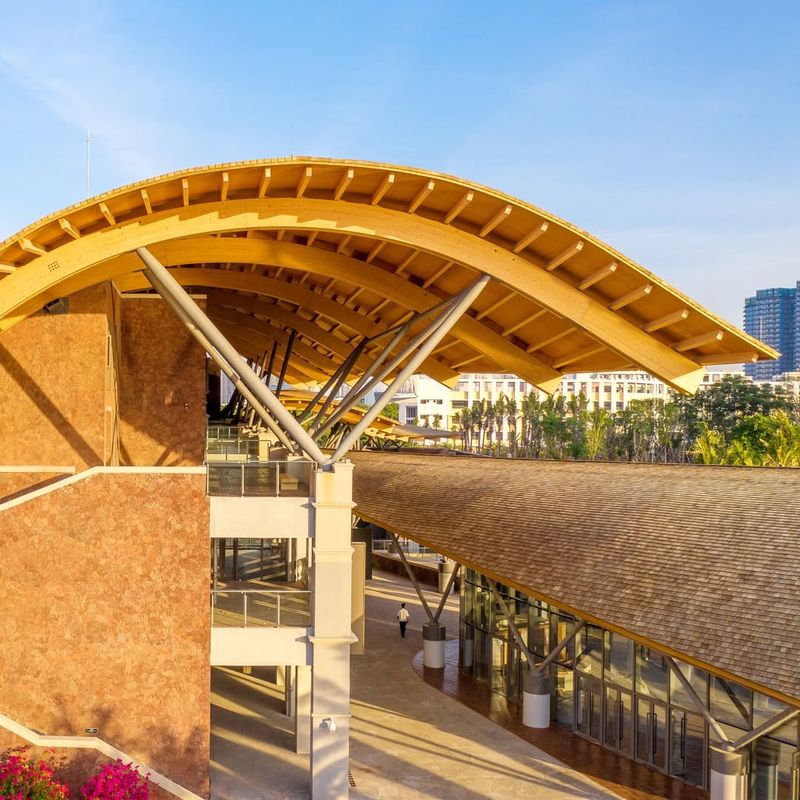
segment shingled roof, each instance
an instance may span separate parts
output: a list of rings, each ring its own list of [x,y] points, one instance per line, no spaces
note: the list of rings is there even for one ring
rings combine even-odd
[[[797,563],[800,550],[800,470],[780,469],[522,460],[353,452],[356,511],[365,519],[413,539],[509,585],[694,664],[800,706],[800,570]]]

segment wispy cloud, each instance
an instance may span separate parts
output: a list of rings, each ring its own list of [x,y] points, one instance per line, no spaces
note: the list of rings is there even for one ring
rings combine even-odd
[[[37,102],[57,119],[80,130],[91,129],[95,145],[109,162],[110,179],[130,180],[153,174],[163,162],[162,148],[165,137],[175,133],[157,110],[166,89],[164,76],[158,75],[147,65],[136,62],[131,53],[131,43],[113,32],[113,21],[98,13],[96,6],[91,14],[76,14],[73,20],[54,10],[59,17],[46,25],[37,27],[41,36],[13,37],[12,32],[26,26],[27,20],[17,20],[17,24],[6,27],[6,35],[0,34],[0,69],[29,92],[33,102]]]

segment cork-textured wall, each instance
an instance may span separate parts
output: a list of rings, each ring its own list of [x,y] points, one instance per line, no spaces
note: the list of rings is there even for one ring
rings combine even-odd
[[[205,354],[184,326],[160,298],[123,297],[121,303],[121,344],[119,397],[120,419],[120,463],[134,465],[197,465],[203,462],[206,423],[205,406],[206,399]]]
[[[210,626],[208,610],[209,522],[203,475],[158,473],[102,473],[54,490],[0,512],[0,539],[3,543],[0,581],[0,712],[42,733],[79,734],[94,726],[101,738],[200,794],[207,794],[209,754],[209,662]],[[9,738],[0,736],[0,745],[9,744]]]
[[[76,293],[69,298],[69,314],[52,314],[42,311],[20,322],[0,336],[0,396],[4,404],[0,417],[0,465],[44,465],[75,466],[78,470],[106,463],[108,444],[106,440],[106,356],[110,284],[104,284]]]

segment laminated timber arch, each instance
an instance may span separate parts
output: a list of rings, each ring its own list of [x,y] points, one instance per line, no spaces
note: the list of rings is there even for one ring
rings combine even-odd
[[[121,291],[147,288],[134,248],[147,247],[169,267],[184,286],[211,287],[242,295],[242,300],[217,296],[227,332],[247,330],[239,339],[258,347],[253,331],[260,330],[264,341],[281,341],[279,329],[290,330],[287,312],[298,317],[298,373],[327,372],[342,360],[343,347],[352,347],[373,328],[382,330],[461,291],[483,272],[494,279],[475,305],[423,367],[439,380],[452,381],[459,371],[508,371],[551,391],[564,371],[610,370],[639,365],[679,390],[694,391],[702,375],[702,365],[774,357],[775,352],[719,319],[641,267],[579,229],[519,200],[456,178],[412,169],[364,162],[297,158],[237,163],[174,173],[113,191],[48,217],[16,234],[0,246],[0,332],[55,298],[112,278]],[[252,315],[245,324],[230,309]],[[252,294],[262,303],[255,313]]]

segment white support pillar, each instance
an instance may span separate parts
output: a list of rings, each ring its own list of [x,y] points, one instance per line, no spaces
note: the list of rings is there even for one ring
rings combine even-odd
[[[442,669],[445,665],[445,651],[446,629],[445,625],[437,621],[430,621],[423,624],[422,632],[423,634],[423,666],[427,668]]]
[[[296,668],[295,711],[295,747],[298,754],[310,754],[311,750],[311,667],[301,665]]]
[[[350,645],[356,640],[351,629],[351,573],[352,549],[351,545],[352,481],[352,463],[339,461],[329,469],[317,471],[315,479],[313,563],[312,574],[312,634],[309,638],[313,647],[311,685],[311,796],[313,800],[346,800],[349,795],[348,775],[350,716]]]
[[[524,726],[540,729],[548,728],[550,724],[550,676],[545,673],[540,673],[525,669],[523,673],[523,705],[522,720]]]
[[[710,777],[709,786],[710,800],[744,800],[747,796],[747,758],[744,752],[724,749],[710,745]]]

